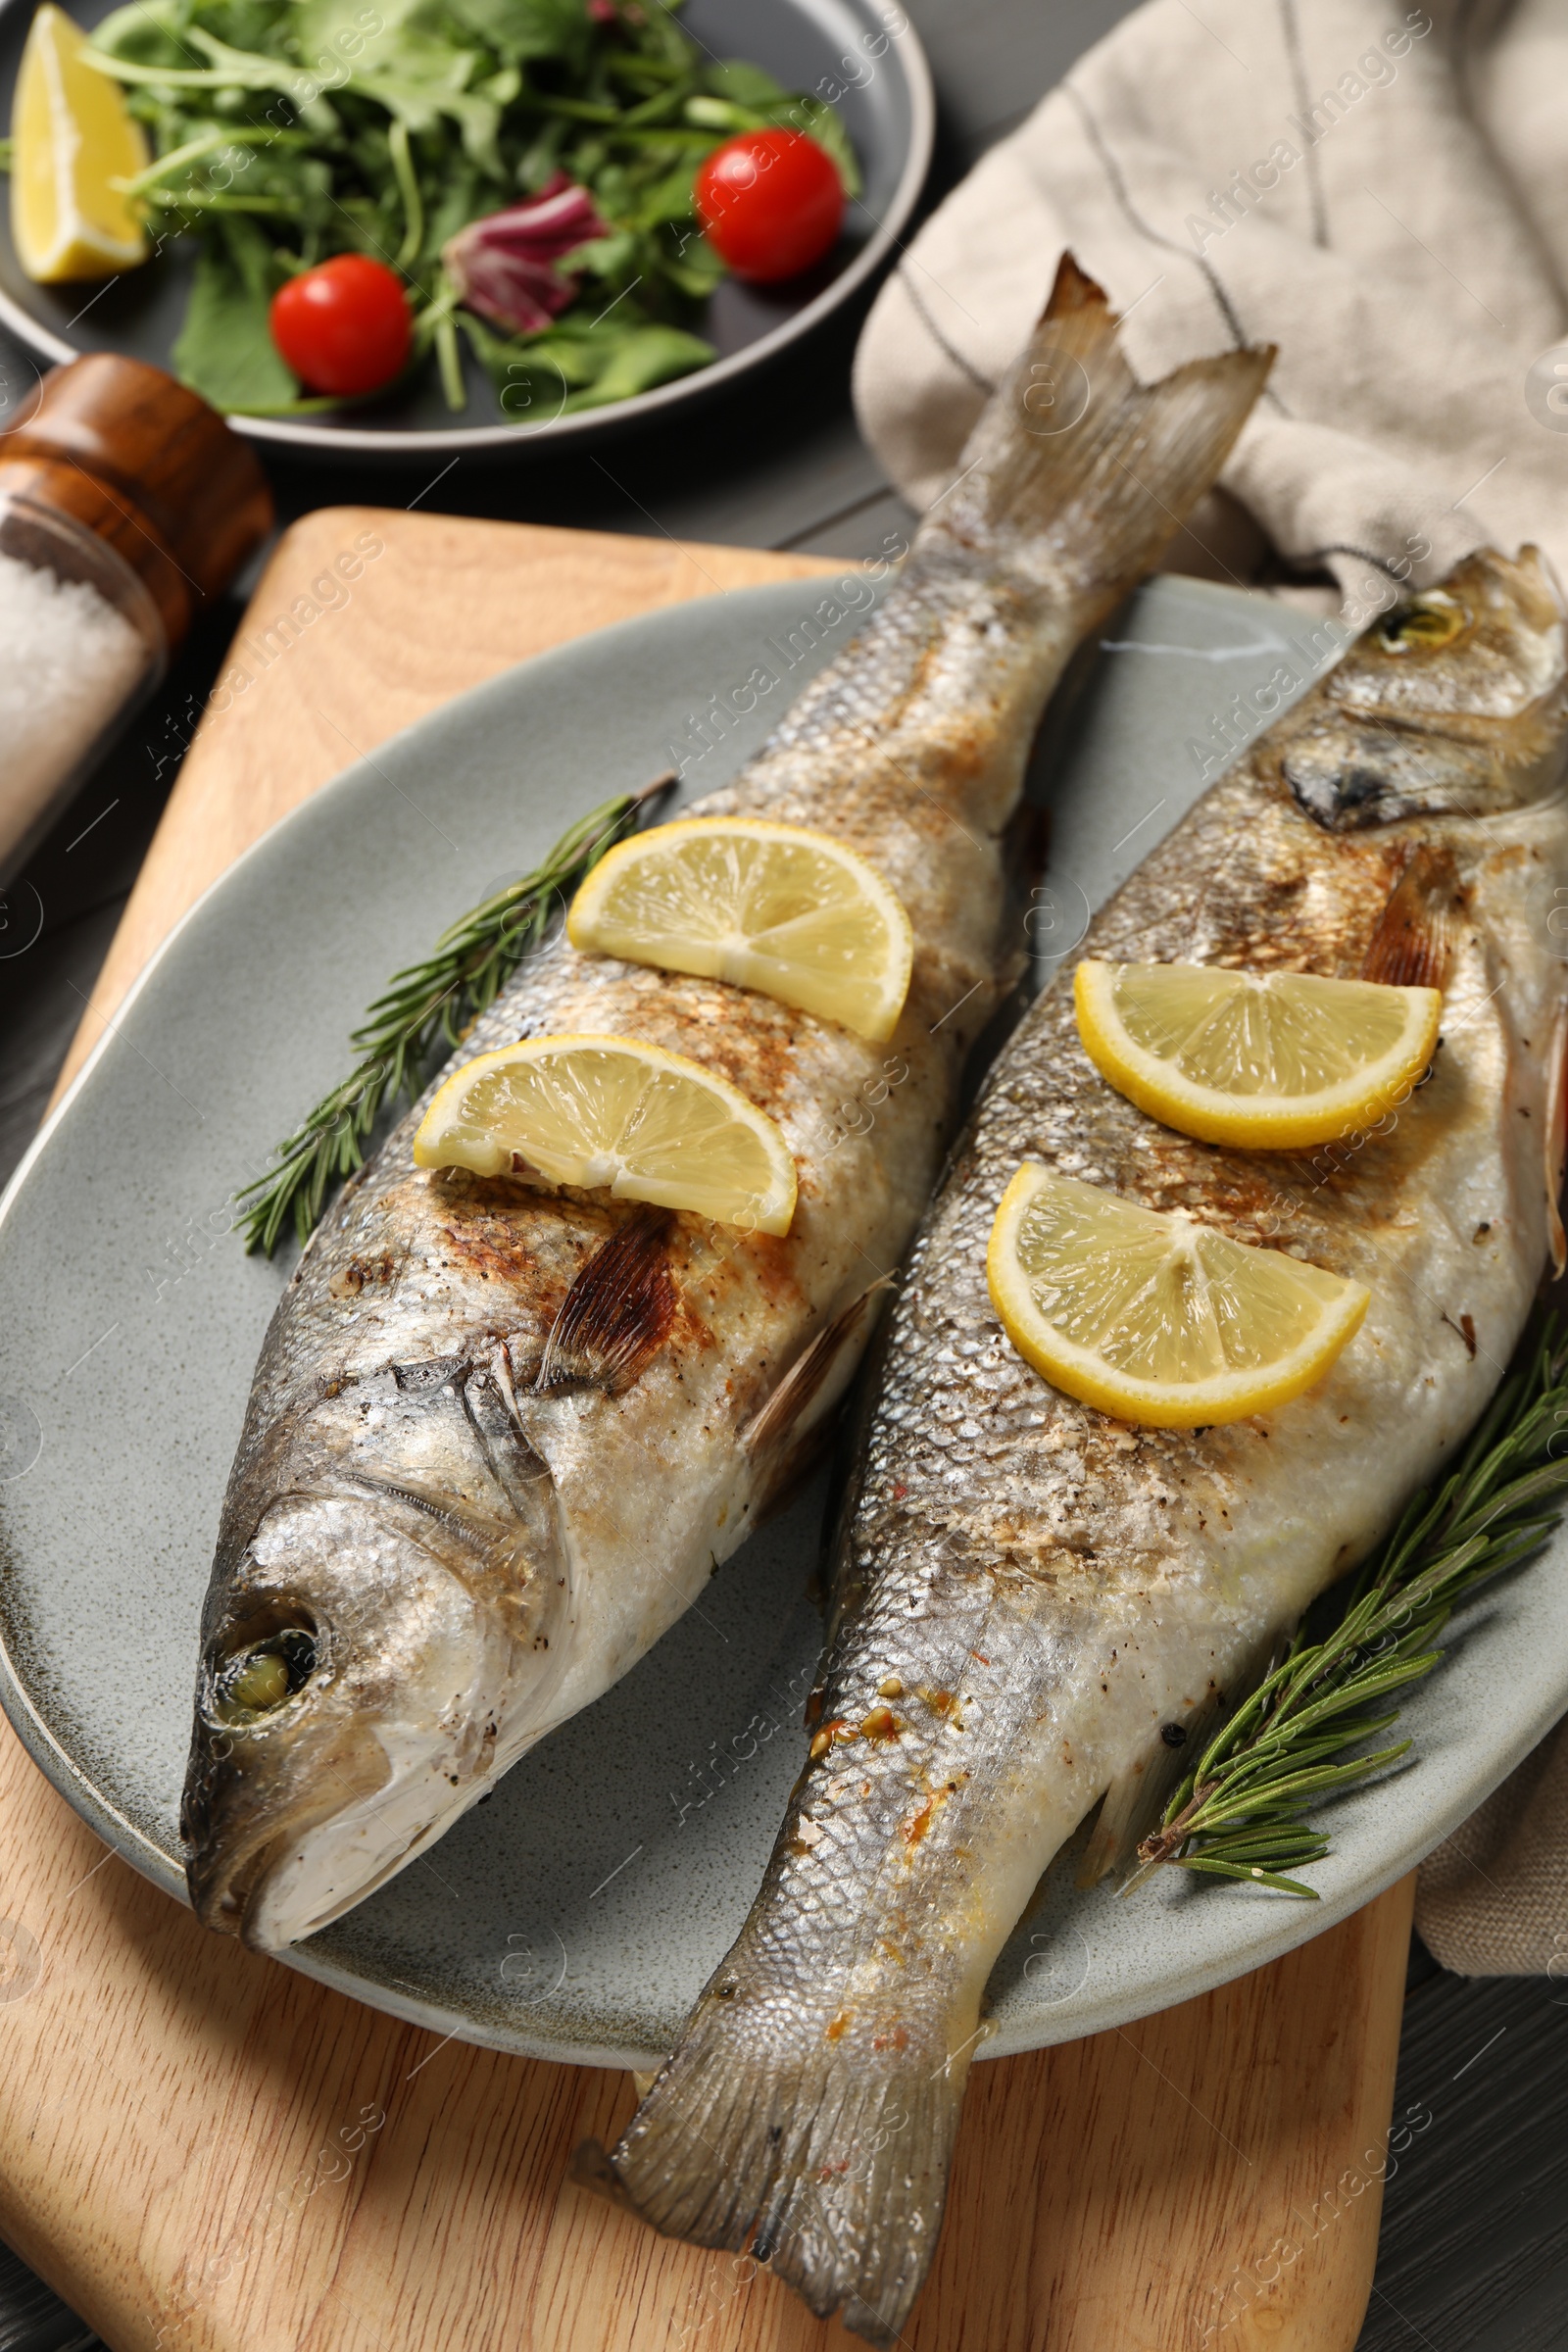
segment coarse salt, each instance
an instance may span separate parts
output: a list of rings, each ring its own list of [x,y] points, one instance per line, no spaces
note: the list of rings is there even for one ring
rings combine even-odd
[[[0,859],[8,858],[126,701],[142,675],[149,655],[142,637],[90,582],[63,580],[51,570],[0,553]]]

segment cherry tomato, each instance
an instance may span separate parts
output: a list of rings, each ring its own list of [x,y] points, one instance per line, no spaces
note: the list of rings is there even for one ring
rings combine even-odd
[[[368,257],[349,253],[329,260],[289,280],[272,299],[269,318],[272,340],[286,363],[312,392],[340,396],[367,394],[391,381],[406,365],[413,329],[401,279],[390,269]]]
[[[735,274],[763,284],[794,277],[827,253],[838,235],[844,209],[843,185],[836,165],[821,146],[807,135],[783,127],[743,132],[713,151],[697,173],[694,192],[698,213],[710,242]]]

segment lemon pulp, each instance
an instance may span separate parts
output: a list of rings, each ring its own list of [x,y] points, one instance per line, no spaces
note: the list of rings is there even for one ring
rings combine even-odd
[[[1053,1385],[1117,1418],[1178,1428],[1234,1421],[1284,1403],[1319,1380],[1355,1334],[1370,1300],[1365,1287],[1277,1251],[1243,1244],[1179,1212],[1152,1211],[1099,1188],[1026,1162],[1008,1185],[994,1221],[986,1269],[993,1302],[1012,1344]]]
[[[778,1125],[711,1070],[644,1041],[615,1036],[563,1035],[528,1040],[477,1057],[455,1072],[434,1097],[415,1140],[414,1158],[423,1168],[463,1167],[486,1177],[511,1172],[514,1155],[551,1181],[678,1209],[773,1235],[788,1233],[795,1207],[797,1171]]]
[[[807,828],[754,818],[684,818],[620,843],[602,859],[581,885],[568,914],[568,936],[578,949],[745,986],[881,1043],[891,1035],[905,1003],[912,962],[912,934],[903,904],[867,860],[842,843]]]
[[[13,107],[12,217],[14,241],[24,270],[37,283],[105,277],[145,261],[148,248],[141,221],[115,180],[129,179],[147,168],[149,150],[141,127],[129,114],[120,85],[85,60],[89,39],[66,13],[46,0],[34,16],[22,55]]]
[[[1442,1009],[1441,991],[1286,972],[1264,974],[1187,964],[1120,964],[1088,959],[1075,974],[1075,1009],[1084,1048],[1106,1080],[1152,1116],[1202,1141],[1255,1149],[1300,1149],[1371,1126],[1407,1099],[1435,1050]]]

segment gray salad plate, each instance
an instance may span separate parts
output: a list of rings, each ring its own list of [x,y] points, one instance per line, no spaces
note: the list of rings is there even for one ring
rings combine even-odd
[[[28,1156],[0,1208],[0,1698],[36,1761],[96,1831],[172,1896],[183,1895],[176,1826],[202,1593],[254,1360],[286,1268],[246,1257],[229,1229],[231,1193],[343,1068],[345,1036],[385,976],[502,877],[531,865],[574,814],[684,757],[683,798],[716,786],[759,743],[808,673],[854,631],[843,617],[804,650],[826,580],[735,592],[624,623],[521,666],[441,710],[337,779],[238,861],[172,935]],[[696,1608],[607,1696],[544,1742],[421,1860],[292,1955],[305,1973],[431,2029],[535,2056],[616,2066],[652,2065],[742,1922],[805,1751],[802,1712],[820,1629],[808,1593],[824,1499],[820,1480],[721,1569]],[[1130,1895],[1078,1891],[1058,1866],[993,1978],[994,2056],[1104,2029],[1196,1994],[1278,1955],[1365,1902],[1454,1828],[1568,1706],[1568,1540],[1544,1557],[1471,1607],[1442,1670],[1407,1699],[1411,1759],[1332,1809],[1333,1856],[1313,1871],[1318,1904],[1171,1874]],[[1038,763],[1032,789],[1052,806],[1053,864],[1029,919],[1043,978],[1072,956],[1090,914],[1201,789],[1192,746],[1283,663],[1306,678],[1305,622],[1280,605],[1167,578],[1149,586],[1111,627],[1061,751]],[[689,714],[761,667],[778,681],[725,740],[702,751]]]
[[[843,307],[900,245],[929,168],[934,143],[935,106],[929,68],[909,20],[892,0],[686,0],[680,24],[716,61],[741,58],[769,72],[785,88],[826,97],[838,111],[858,154],[864,189],[847,208],[843,235],[832,256],[798,281],[769,288],[725,278],[694,324],[719,355],[704,368],[627,400],[570,415],[508,416],[489,377],[466,352],[464,363],[468,404],[461,418],[450,414],[431,367],[378,399],[332,416],[233,417],[236,428],[252,440],[363,461],[445,452],[454,456],[596,435],[690,406],[763,366]],[[8,203],[0,202],[0,319],[47,366],[107,349],[168,368],[184,318],[193,265],[176,240],[158,260],[102,285],[35,285],[21,269],[12,240]],[[0,0],[0,124],[10,124],[15,76],[36,0]],[[68,12],[90,29],[119,0],[67,0]]]

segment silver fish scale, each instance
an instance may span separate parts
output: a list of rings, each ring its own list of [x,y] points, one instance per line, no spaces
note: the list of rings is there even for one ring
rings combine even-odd
[[[880,2343],[895,2341],[935,2242],[957,2102],[974,2038],[992,1918],[1022,1908],[1017,1870],[1019,1788],[1038,1784],[1055,1693],[1067,1700],[1112,1612],[1100,1593],[1040,1563],[1025,1528],[1004,1525],[1053,1418],[1032,1376],[1000,1343],[980,1279],[954,1252],[981,1258],[988,1213],[963,1196],[963,1162],[902,1299],[843,1580],[821,1720],[764,1886],[743,1935],[696,2006],[681,2044],[610,2160],[618,2184],[660,2229],[764,2257],[810,2304]],[[986,752],[1017,709],[1015,637],[1108,612],[1213,471],[1262,382],[1270,354],[1234,352],[1146,387],[1133,378],[1101,297],[1065,261],[1052,308],[979,423],[929,539],[923,592],[949,621],[941,640],[911,626],[896,657],[908,700],[855,682],[832,707],[807,697],[777,739],[773,813],[793,813],[794,761],[810,762],[835,714],[875,737],[867,749],[886,782],[860,803],[877,833],[872,855],[894,885],[907,829],[937,823],[958,935],[966,866],[1010,813]],[[1100,1451],[1080,1429],[1074,1481],[1056,1481],[1062,1563],[1074,1559]],[[1067,361],[1091,386],[1089,405],[1069,429],[1041,425],[1039,394]],[[1095,1742],[1077,1740],[1054,1760],[1078,1813],[1092,1800]],[[1129,1606],[1128,1615],[1123,1681],[1144,1676]]]
[[[1458,1082],[1450,1061],[1409,1105],[1402,1134],[1351,1155],[1327,1180],[1308,1155],[1249,1153],[1195,1143],[1147,1116],[1101,1078],[1079,1042],[1069,977],[1060,977],[1031,1007],[991,1076],[955,1156],[955,1172],[915,1250],[889,1343],[883,1399],[868,1441],[854,1549],[870,1558],[901,1515],[995,1544],[999,1560],[1076,1581],[1141,1582],[1156,1559],[1169,1562],[1178,1529],[1244,1506],[1253,1494],[1257,1440],[1251,1423],[1200,1432],[1122,1428],[1054,1389],[1019,1357],[1002,1331],[985,1283],[985,1252],[998,1202],[1018,1165],[1030,1159],[1160,1209],[1191,1209],[1246,1242],[1273,1247],[1414,1298],[1425,1325],[1439,1319],[1416,1278],[1413,1293],[1395,1227],[1432,1172],[1418,1166],[1422,1141],[1450,1130]],[[1108,960],[1184,961],[1355,975],[1390,891],[1419,839],[1441,847],[1479,889],[1500,833],[1442,824],[1347,840],[1320,832],[1279,789],[1280,744],[1315,722],[1324,685],[1202,799],[1093,923],[1083,953]],[[1486,958],[1474,941],[1459,953],[1479,973]]]
[[[1346,834],[1307,819],[1280,779],[1289,745],[1307,727],[1332,732],[1333,693],[1323,686],[1205,797],[1102,912],[1084,944],[1088,955],[1358,973],[1403,875],[1426,858],[1446,878],[1423,920],[1447,941],[1446,1032],[1433,1071],[1384,1135],[1330,1157],[1229,1152],[1191,1141],[1150,1119],[1103,1081],[1083,1053],[1065,979],[1037,1001],[994,1068],[914,1253],[888,1332],[847,1528],[816,1739],[753,1917],[696,2014],[669,2082],[744,2073],[762,2112],[788,2115],[786,2149],[766,2169],[780,2201],[831,2201],[830,2250],[855,2249],[837,2279],[888,2278],[889,2210],[903,2206],[907,2250],[930,2242],[933,2175],[859,2165],[844,2150],[897,2100],[940,2140],[921,2081],[959,2082],[980,2025],[983,1979],[1045,1863],[1107,1785],[1214,1695],[1336,1571],[1362,1553],[1481,1409],[1527,1313],[1545,1244],[1546,1056],[1530,1041],[1563,1034],[1565,974],[1530,918],[1531,872],[1556,872],[1568,848],[1564,806],[1507,799],[1479,824],[1447,816]],[[1002,1192],[1030,1159],[1159,1208],[1185,1207],[1244,1241],[1274,1246],[1366,1282],[1374,1295],[1361,1335],[1313,1391],[1268,1415],[1198,1432],[1126,1427],[1057,1392],[1011,1348],[988,1298],[985,1251]],[[1561,692],[1537,726],[1565,740]],[[814,2276],[804,2250],[787,2275]]]
[[[263,1349],[225,1503],[204,1623],[204,1662],[186,1800],[193,1894],[208,1924],[285,1943],[335,1914],[460,1813],[527,1745],[609,1688],[689,1604],[814,1443],[870,1328],[862,1298],[905,1250],[938,1167],[963,1054],[1002,991],[1003,846],[1039,711],[1072,651],[1154,558],[1177,520],[1102,447],[1098,412],[1082,435],[1007,444],[963,493],[993,483],[997,513],[953,501],[924,527],[900,581],[732,785],[697,806],[706,814],[752,808],[819,828],[869,858],[908,912],[915,961],[899,1030],[882,1045],[741,988],[558,950],[524,966],[441,1072],[510,1040],[564,1032],[632,1037],[707,1066],[779,1123],[800,1186],[788,1236],[746,1236],[687,1213],[668,1222],[647,1354],[624,1389],[611,1357],[540,1386],[558,1317],[633,1211],[623,1200],[413,1166],[413,1112],[326,1217],[280,1303]],[[282,1619],[314,1642],[311,1677],[278,1717],[218,1735],[208,1710],[215,1680]],[[1173,404],[1182,465],[1206,483],[1234,437],[1267,363],[1254,353],[1198,368]],[[1039,523],[1099,463],[1127,510],[1109,543],[1100,512],[1063,538]],[[1109,362],[1100,375],[1118,452],[1140,466],[1153,399]],[[830,589],[810,584],[814,629],[846,618]],[[1111,331],[1100,303],[1066,330],[1102,346]]]

